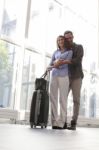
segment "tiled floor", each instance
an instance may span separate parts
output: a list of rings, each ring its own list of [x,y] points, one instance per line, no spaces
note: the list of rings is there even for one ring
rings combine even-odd
[[[30,127],[26,125],[0,124],[0,150],[99,150],[99,128],[77,128],[77,130],[76,131],[62,130],[53,130],[49,127],[46,129],[30,129]]]

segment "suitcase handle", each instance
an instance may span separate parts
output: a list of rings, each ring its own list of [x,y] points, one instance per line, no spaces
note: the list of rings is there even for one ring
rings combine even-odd
[[[45,78],[47,75],[48,71],[46,69],[45,73],[41,76],[41,78]]]

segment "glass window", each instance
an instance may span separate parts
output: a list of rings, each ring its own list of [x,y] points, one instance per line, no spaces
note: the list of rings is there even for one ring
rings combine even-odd
[[[62,14],[63,16],[62,12],[62,8],[60,4],[52,0],[48,1],[48,15],[47,13],[48,17],[47,22],[46,37],[46,51],[50,53],[51,54],[57,49],[57,45],[56,43],[57,35],[58,37],[61,33],[63,36],[63,29]]]
[[[49,67],[48,66],[51,60],[51,57],[46,56],[45,67]]]
[[[3,0],[2,5],[2,10],[1,14],[2,12],[1,28],[1,34],[8,36],[11,38],[18,38],[23,34],[23,30],[25,30],[24,27],[25,22],[24,21],[26,9],[26,2],[27,0]],[[1,6],[1,2],[0,4]],[[24,13],[24,17],[23,15]]]
[[[14,97],[15,91],[14,92],[15,88],[13,87],[15,87],[16,79],[17,63],[16,59],[17,55],[17,53],[19,49],[18,47],[12,44],[10,44],[1,40],[0,41],[0,107],[12,107],[13,109],[14,105],[14,99],[15,101]]]
[[[26,50],[25,51],[24,63],[23,67],[22,82],[21,97],[20,105],[21,109],[30,109],[30,105],[33,92],[34,88],[34,84],[36,77],[42,77],[40,76],[44,73],[43,66],[44,68],[44,64],[42,62],[42,55]]]
[[[46,13],[45,8],[46,10],[46,2],[45,0],[39,1],[41,0],[32,0],[31,9],[30,22],[29,26],[29,30],[28,37],[30,41],[31,41],[33,46],[40,51],[44,51],[45,45],[45,39],[46,41],[45,36],[46,27],[45,25],[46,21],[45,19]]]
[[[1,32],[2,22],[3,16],[3,12],[4,0],[0,0],[0,34]]]
[[[57,48],[56,41],[57,36],[64,33],[65,30],[72,30],[74,34],[74,42],[82,44],[84,48],[84,52],[83,67],[85,76],[84,77],[81,91],[80,108],[80,116],[92,118],[99,118],[99,96],[98,92],[99,88],[99,75],[96,71],[98,67],[98,61],[99,57],[98,48],[98,7],[98,0],[94,1],[85,0],[81,1],[77,0],[73,4],[73,0],[62,0],[65,5],[61,5],[58,0],[22,0],[0,0],[0,38],[3,34],[3,40],[0,40],[0,107],[10,107],[16,109],[22,109],[29,110],[34,87],[35,78],[39,77],[43,74],[45,69],[48,65],[50,61],[50,57],[46,53],[46,52],[51,55]],[[72,110],[73,102],[72,93],[69,94],[68,101],[68,115],[72,116]],[[16,46],[13,44],[11,44],[11,40],[14,42],[15,39],[20,46]],[[29,11],[28,6],[32,6]],[[28,49],[29,46],[34,48]],[[25,53],[23,52],[25,48]],[[23,43],[23,39],[25,39]],[[10,41],[6,42],[3,41]]]
[[[37,1],[32,0],[31,11],[30,21],[29,28],[29,32],[28,37],[30,41],[31,41],[33,46],[41,52],[45,50],[45,51],[49,51],[49,53],[52,53],[55,49],[56,51],[56,39],[57,37],[61,32],[62,25],[61,20],[62,14],[62,10],[59,4],[56,2],[52,0],[47,0],[49,1],[43,0],[42,1],[36,0]]]

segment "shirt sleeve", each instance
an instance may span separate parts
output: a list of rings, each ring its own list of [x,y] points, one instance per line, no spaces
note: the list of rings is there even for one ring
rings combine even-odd
[[[55,52],[54,52],[51,58],[50,64],[48,65],[52,66],[55,60]]]
[[[74,63],[74,65],[80,63],[82,60],[82,58],[84,54],[83,46],[81,45],[79,45],[77,49],[76,54],[74,54],[74,56],[71,61],[73,65]]]
[[[68,52],[66,60],[71,60],[72,59],[73,51],[72,50],[68,51]]]

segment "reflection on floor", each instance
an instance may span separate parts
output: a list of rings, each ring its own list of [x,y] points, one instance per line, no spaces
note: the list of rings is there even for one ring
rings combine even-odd
[[[0,125],[0,150],[99,150],[99,128],[77,128],[77,130],[76,131],[62,130],[52,130],[50,126],[46,129],[39,129],[41,128],[34,129],[30,129],[30,126],[25,125],[1,124]]]

